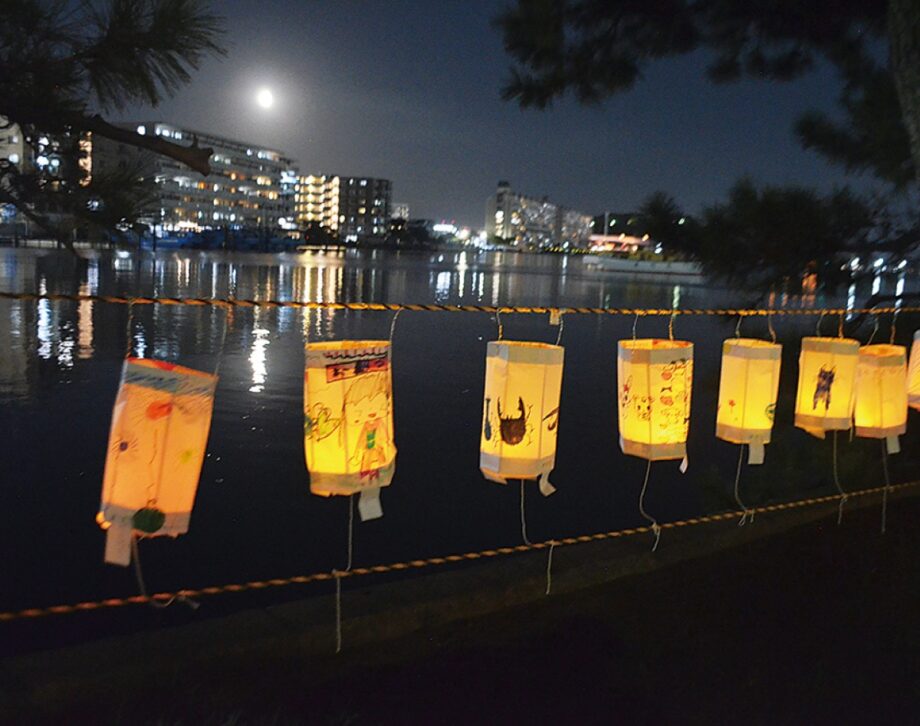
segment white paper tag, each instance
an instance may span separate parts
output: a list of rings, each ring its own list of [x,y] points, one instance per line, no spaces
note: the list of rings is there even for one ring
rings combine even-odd
[[[749,452],[748,465],[759,465],[764,463],[765,453],[765,448],[762,441],[754,440],[749,443]]]
[[[681,462],[679,469],[681,473],[686,473],[686,472],[688,468],[688,459],[686,455],[685,455]]]
[[[538,482],[539,490],[544,497],[548,496],[554,493],[556,489],[549,480],[549,472],[545,472],[540,475]]]
[[[383,514],[380,498],[380,488],[364,489],[360,495],[358,503],[359,516],[362,522],[381,518]]]
[[[888,454],[895,454],[900,453],[900,449],[899,438],[897,435],[892,435],[887,437],[886,438],[886,445]]]
[[[106,542],[104,560],[107,563],[126,567],[131,563],[131,546],[132,528],[113,524],[106,532]]]

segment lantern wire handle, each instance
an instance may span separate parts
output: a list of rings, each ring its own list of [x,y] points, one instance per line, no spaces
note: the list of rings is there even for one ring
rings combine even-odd
[[[771,338],[771,342],[775,344],[777,341],[777,336],[772,323],[772,313],[767,313],[767,322],[768,328]]]
[[[675,310],[671,315],[669,319],[668,332],[669,336],[669,340],[674,341],[674,322],[676,317],[678,313]]]
[[[498,329],[498,340],[503,340],[503,325],[501,319],[499,310],[496,309],[495,314],[495,319]]]
[[[552,569],[553,555],[555,544],[556,544],[554,540],[550,540],[549,543],[546,574],[546,586],[545,595],[547,596],[551,594],[552,582]]]
[[[822,310],[817,321],[816,326],[815,332],[816,336],[821,337],[821,332],[820,327],[826,312]]]
[[[739,455],[734,486],[734,496],[737,504],[743,512],[738,526],[743,526],[749,521],[753,523],[755,512],[753,509],[749,509],[742,501],[740,497],[739,488],[741,474],[743,463],[744,444],[739,445]]]
[[[393,342],[397,319],[402,311],[397,309],[391,321],[390,329],[389,334],[389,346],[390,354],[392,355]]]
[[[529,546],[533,544],[529,539],[527,533],[525,509],[525,479],[520,479],[520,510],[521,532],[524,544]]]
[[[878,332],[879,328],[879,316],[875,314],[874,319],[874,325],[873,330],[870,336],[866,345],[871,345],[873,341],[875,336]]]
[[[564,314],[559,310],[558,316],[559,324],[559,328],[555,345],[560,346],[564,328]]]
[[[844,506],[848,500],[848,496],[841,486],[838,471],[838,433],[835,429],[833,432],[833,475],[834,483],[840,495],[840,501],[838,505],[838,516],[837,521],[838,527],[842,522],[842,517]]]
[[[883,491],[882,513],[881,522],[881,533],[886,534],[888,492],[891,485],[888,468],[888,453],[885,439],[880,439],[882,448],[882,465],[885,485]]]
[[[844,335],[844,313],[840,313],[838,321],[838,337],[843,339]]]
[[[637,326],[640,314],[637,312],[635,316],[634,321],[632,327],[632,339],[635,340],[637,339]]]
[[[644,507],[644,498],[646,493],[650,475],[651,466],[652,462],[649,458],[642,488],[639,497],[639,509],[640,513],[646,520],[650,522],[655,539],[652,549],[654,553],[657,549],[660,538],[661,528],[656,519],[648,514]]]
[[[741,337],[740,333],[741,325],[743,320],[743,316],[739,315],[738,318],[735,329],[735,335],[736,339]]]
[[[135,576],[141,596],[145,598],[150,606],[159,609],[164,609],[168,607],[178,600],[184,603],[194,610],[200,606],[198,602],[181,594],[175,595],[164,602],[151,598],[148,593],[142,571],[139,554],[138,539],[136,532],[133,532],[131,538],[132,562],[134,566]]]
[[[896,336],[896,329],[897,321],[899,310],[896,309],[894,313],[893,312],[891,327],[889,341],[889,345],[894,345]]]

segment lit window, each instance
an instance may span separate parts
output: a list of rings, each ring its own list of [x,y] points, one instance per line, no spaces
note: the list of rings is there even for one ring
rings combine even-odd
[[[143,125],[139,125],[136,130],[137,134],[141,135],[145,135],[146,133],[146,127]]]

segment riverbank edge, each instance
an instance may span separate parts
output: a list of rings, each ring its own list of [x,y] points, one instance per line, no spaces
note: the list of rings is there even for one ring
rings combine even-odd
[[[328,594],[176,626],[47,651],[19,655],[0,661],[3,685],[0,695],[0,714],[39,720],[97,703],[111,703],[113,693],[134,694],[199,678],[208,673],[242,673],[249,669],[305,661],[324,678],[335,679],[355,665],[347,653],[434,628],[519,607],[546,598],[547,550],[509,556],[404,580],[376,583],[370,578],[342,581],[342,656],[335,655],[335,587],[329,582],[320,585]],[[735,519],[664,531],[657,552],[651,552],[651,534],[554,548],[551,596],[575,593],[628,577],[641,575],[811,525],[835,526],[835,502],[802,509],[758,514],[755,523],[740,527]],[[880,508],[881,494],[848,501],[841,526],[847,527],[847,511]],[[913,488],[891,493],[888,510],[895,508],[899,500],[919,495]],[[375,656],[385,663],[389,655],[384,647]]]

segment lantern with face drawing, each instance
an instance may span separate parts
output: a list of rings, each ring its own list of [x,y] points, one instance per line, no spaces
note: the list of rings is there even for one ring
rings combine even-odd
[[[187,532],[208,440],[217,376],[155,360],[129,358],[125,362],[112,420],[100,508],[96,521],[107,531],[105,561],[126,566],[131,560],[131,537],[174,536]]]
[[[395,470],[396,450],[393,433],[392,386],[389,341],[373,340],[312,343],[307,345],[304,384],[304,436],[306,464],[309,471],[311,492],[320,496],[361,494],[359,509],[362,521],[382,516],[379,499],[380,489],[391,483]]]
[[[480,468],[486,478],[504,484],[509,479],[538,479],[541,491],[546,496],[554,491],[548,478],[555,459],[564,353],[562,347],[540,343],[513,341],[492,341],[487,346],[486,373],[480,448]]]

